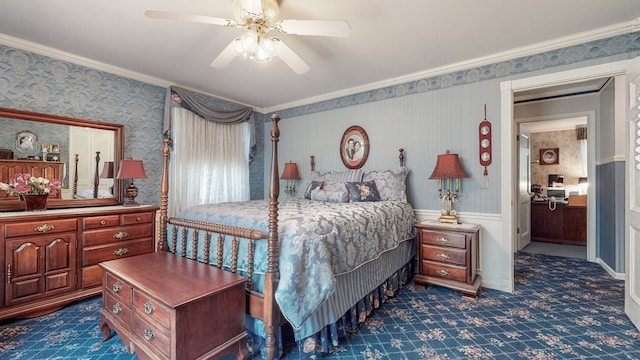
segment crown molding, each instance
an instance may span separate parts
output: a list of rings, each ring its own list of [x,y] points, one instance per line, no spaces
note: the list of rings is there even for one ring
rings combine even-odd
[[[633,32],[640,31],[640,16],[630,21],[599,28],[527,46],[520,47],[486,56],[413,73],[394,78],[350,88],[272,107],[265,108],[265,112],[274,112],[320,102],[386,87],[393,86],[409,82],[491,64],[562,48]]]

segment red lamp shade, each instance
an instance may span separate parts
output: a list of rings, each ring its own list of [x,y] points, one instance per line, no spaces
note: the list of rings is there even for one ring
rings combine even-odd
[[[288,162],[290,163],[285,163],[284,169],[282,174],[281,179],[286,180],[300,180],[300,177],[298,172],[297,165],[296,163]]]
[[[147,178],[146,174],[144,170],[143,163],[141,160],[122,160],[120,164],[119,170],[117,175],[117,179],[145,179]]]
[[[448,149],[446,154],[438,155],[437,163],[434,170],[429,179],[440,179],[463,178],[469,178],[469,176],[464,170],[461,166],[459,159],[458,154],[450,154]]]
[[[102,171],[100,175],[100,178],[113,178],[114,176],[114,162],[112,161],[105,161],[104,164]]]

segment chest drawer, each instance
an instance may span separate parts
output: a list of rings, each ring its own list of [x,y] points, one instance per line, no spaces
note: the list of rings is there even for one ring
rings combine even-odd
[[[129,324],[131,320],[132,312],[130,305],[122,302],[120,300],[109,293],[108,292],[103,300],[103,308],[115,318],[122,324]]]
[[[87,230],[118,226],[120,223],[120,215],[107,215],[103,216],[88,217],[83,218],[83,229]]]
[[[455,281],[463,283],[467,281],[468,271],[466,267],[463,267],[425,260],[423,260],[422,264],[423,272],[427,275]]]
[[[85,247],[104,244],[141,238],[148,238],[153,236],[151,227],[146,224],[126,226],[104,229],[83,231],[83,244]]]
[[[101,262],[131,256],[139,255],[151,252],[153,251],[153,243],[148,239],[135,239],[137,240],[123,241],[103,246],[97,246],[85,249],[83,253],[83,266],[88,266],[95,265]]]
[[[59,233],[72,231],[76,231],[77,227],[77,222],[75,218],[69,218],[71,219],[48,220],[28,222],[23,222],[16,224],[5,224],[5,238],[24,236],[29,236],[43,234]]]
[[[454,264],[462,266],[467,266],[467,250],[464,250],[453,248],[442,247],[430,245],[421,245],[421,258],[425,260],[448,263]]]
[[[132,294],[133,290],[130,284],[117,277],[114,276],[110,273],[106,273],[106,280],[105,289],[107,294],[113,296],[124,304],[128,306],[132,306]]]
[[[134,289],[133,302],[133,307],[135,311],[145,318],[150,319],[167,329],[171,329],[171,315],[173,310],[167,307],[155,299],[149,296],[145,293]]]
[[[463,249],[466,248],[466,238],[464,234],[445,232],[436,231],[432,230],[426,230],[422,229],[420,234],[420,238],[423,244],[427,244],[459,248]]]
[[[154,347],[164,354],[168,358],[170,354],[171,338],[169,334],[154,324],[141,317],[138,312],[134,312],[133,317],[133,332],[145,343]]]
[[[144,223],[149,223],[154,221],[154,213],[146,212],[142,213],[128,214],[125,214],[121,215],[122,225],[130,225]]]

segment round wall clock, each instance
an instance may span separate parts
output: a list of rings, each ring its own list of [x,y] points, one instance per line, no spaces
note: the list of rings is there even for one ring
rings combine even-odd
[[[540,150],[540,164],[543,165],[548,165],[559,164],[559,148],[543,148],[541,149]]]

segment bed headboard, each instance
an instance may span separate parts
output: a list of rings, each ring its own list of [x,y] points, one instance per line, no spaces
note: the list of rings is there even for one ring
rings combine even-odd
[[[96,151],[95,164],[94,182],[93,189],[93,197],[94,199],[98,198],[99,188],[99,173],[100,155],[100,151]],[[77,152],[74,159],[75,163],[74,172],[74,176],[72,188],[72,198],[78,198],[78,182],[79,180],[78,175],[78,171],[79,155]]]

